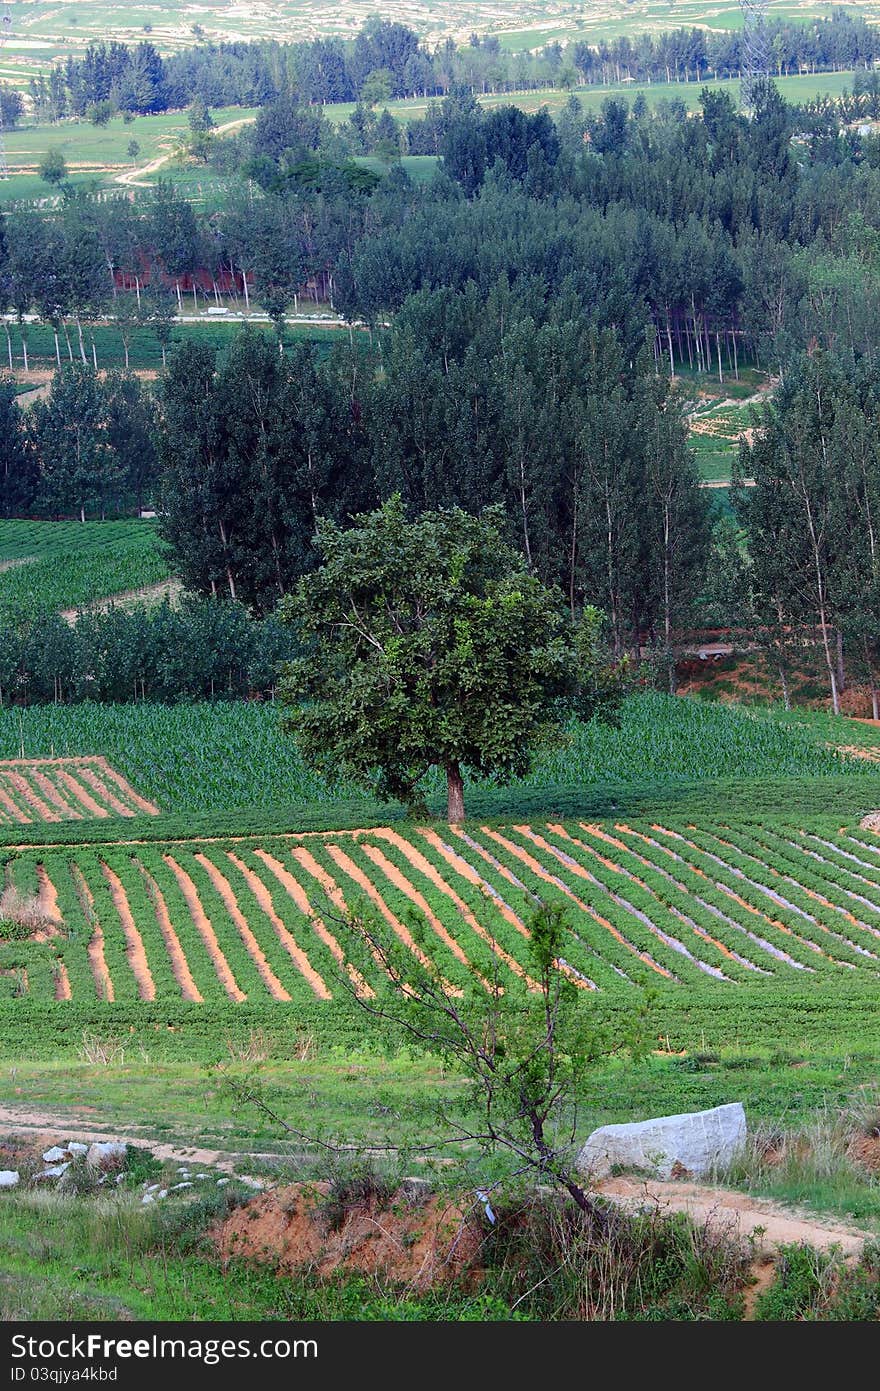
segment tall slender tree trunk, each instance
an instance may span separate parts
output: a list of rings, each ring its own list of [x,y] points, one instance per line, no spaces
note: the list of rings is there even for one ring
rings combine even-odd
[[[867,637],[863,635],[863,649],[865,664],[868,676],[872,710],[872,717],[876,722],[880,717],[880,704],[878,704],[878,695],[872,661]]]
[[[791,707],[790,694],[786,670],[781,661],[777,663],[777,668],[782,688],[784,707],[786,711],[790,711]]]
[[[447,786],[447,819],[450,824],[460,824],[464,819],[464,785],[460,767],[457,761],[450,761],[446,763]]]

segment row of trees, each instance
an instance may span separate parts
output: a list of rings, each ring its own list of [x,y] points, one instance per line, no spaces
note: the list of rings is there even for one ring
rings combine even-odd
[[[880,662],[880,364],[876,358],[843,359],[815,350],[791,362],[771,404],[762,409],[752,443],[742,447],[738,478],[754,479],[754,487],[740,486],[735,506],[747,547],[730,577],[742,619],[759,633],[773,660],[787,702],[789,673],[805,637],[820,644],[833,708],[838,713],[849,670],[870,689],[874,718],[880,718],[877,669]]]
[[[409,514],[458,505],[473,513],[502,499],[508,540],[522,552],[532,573],[563,588],[573,615],[589,600],[606,610],[615,654],[638,650],[647,633],[661,651],[671,650],[673,628],[685,617],[702,583],[709,541],[708,502],[690,458],[681,408],[645,350],[630,365],[615,334],[576,319],[538,324],[501,288],[487,303],[445,292],[418,297],[403,310],[378,362],[348,349],[322,367],[305,347],[281,356],[265,337],[245,331],[224,360],[197,344],[182,347],[162,385],[162,526],[179,572],[191,588],[239,599],[258,612],[269,612],[315,562],[312,544],[319,519],[344,519],[396,493]]]
[[[258,178],[232,185],[222,211],[201,215],[167,182],[135,202],[68,190],[59,210],[15,212],[0,222],[0,306],[20,319],[35,309],[56,332],[56,357],[96,362],[97,353],[82,327],[110,317],[120,331],[125,356],[137,326],[152,328],[164,351],[185,293],[198,303],[230,286],[247,309],[252,290],[279,324],[304,292],[326,299],[344,316],[378,326],[420,290],[476,284],[485,296],[501,276],[542,282],[545,303],[565,289],[588,308],[604,307],[631,349],[651,327],[657,357],[669,366],[736,374],[743,355],[773,368],[814,337],[828,349],[867,352],[875,336],[880,300],[876,247],[880,221],[880,144],[874,136],[841,134],[838,121],[803,112],[801,144],[792,144],[799,118],[768,84],[750,122],[739,116],[726,94],[703,93],[701,120],[670,110],[654,116],[609,98],[598,115],[588,115],[574,97],[557,122],[508,107],[485,113],[467,96],[451,97],[410,128],[410,139],[440,148],[445,174],[426,187],[412,184],[400,168],[381,181],[372,172],[347,163],[343,136],[329,134],[318,115],[286,100],[264,107],[247,147],[234,146],[236,161]],[[27,337],[24,325],[19,352],[26,366]],[[7,360],[14,363],[7,327]]]
[[[81,59],[72,58],[31,80],[30,93],[38,118],[53,120],[109,109],[145,113],[187,106],[197,97],[209,105],[261,105],[289,88],[307,103],[362,101],[371,105],[394,97],[443,95],[458,85],[476,93],[583,84],[690,81],[739,75],[744,62],[741,31],[678,28],[659,35],[644,34],[596,42],[551,43],[536,52],[508,52],[496,37],[473,35],[465,45],[450,39],[432,49],[421,44],[417,34],[402,24],[372,17],[353,40],[321,39],[289,45],[275,42],[206,44],[163,58],[153,43],[145,40],[132,47],[116,42],[91,44]],[[877,30],[860,15],[837,9],[829,19],[809,22],[775,21],[768,26],[768,43],[777,74],[871,67],[880,54]]]
[[[157,477],[154,410],[149,396],[138,379],[113,371],[101,379],[91,366],[72,364],[56,375],[47,398],[36,401],[25,413],[19,409],[13,379],[0,377],[0,517],[31,515],[35,510],[51,515],[77,514],[84,520],[87,511],[104,515],[134,506],[138,510],[154,488]]]
[[[189,598],[173,609],[166,601],[155,608],[81,613],[73,625],[56,615],[0,619],[0,704],[158,701],[170,703],[183,700],[232,699],[274,695],[280,664],[294,657],[299,650],[292,632],[272,616],[261,622],[250,619],[242,606]]]

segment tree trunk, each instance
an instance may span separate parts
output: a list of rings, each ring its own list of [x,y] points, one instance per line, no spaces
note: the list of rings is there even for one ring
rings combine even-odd
[[[785,711],[791,711],[791,706],[790,695],[786,671],[783,665],[779,662],[778,669],[783,696],[784,705]]]
[[[446,766],[448,796],[447,801],[447,819],[450,824],[458,824],[464,820],[464,786],[461,771],[457,761],[449,761]]]

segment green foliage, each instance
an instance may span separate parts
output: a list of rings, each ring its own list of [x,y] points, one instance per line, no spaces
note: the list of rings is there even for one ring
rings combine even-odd
[[[148,521],[46,522],[0,520],[0,562],[15,562],[0,573],[0,620],[9,620],[82,607],[113,595],[144,588],[168,578],[168,564],[158,542],[155,526]]]
[[[318,535],[324,563],[281,608],[282,618],[295,626],[306,650],[287,670],[281,693],[288,710],[285,725],[296,737],[301,758],[316,772],[366,785],[382,800],[397,797],[413,807],[423,807],[425,777],[432,767],[445,772],[450,785],[449,818],[461,818],[460,769],[502,783],[527,774],[537,751],[560,742],[562,702],[577,689],[573,643],[562,619],[558,597],[529,574],[517,554],[502,543],[502,516],[496,511],[475,520],[460,510],[425,514],[409,524],[397,495],[374,514],[357,517],[355,526],[344,532],[330,522],[319,523]],[[595,685],[595,617],[589,615],[578,636],[581,659]],[[584,699],[596,706],[592,689]]]
[[[67,174],[67,165],[63,155],[58,148],[49,148],[39,163],[38,170],[41,179],[53,186],[60,184],[65,178]]]

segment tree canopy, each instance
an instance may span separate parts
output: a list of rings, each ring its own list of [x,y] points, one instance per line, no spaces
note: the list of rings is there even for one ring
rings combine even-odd
[[[429,772],[437,767],[447,779],[447,818],[454,823],[464,819],[464,772],[504,782],[527,773],[537,750],[563,740],[563,722],[577,692],[575,634],[560,594],[530,574],[521,555],[504,542],[504,513],[493,507],[474,517],[457,508],[425,513],[409,522],[399,495],[374,512],[359,515],[347,531],[326,520],[318,522],[317,543],[323,562],[280,607],[281,617],[296,626],[304,654],[287,667],[280,694],[288,709],[285,720],[307,765],[332,779],[352,778],[384,799],[401,798],[412,810],[423,810]]]

